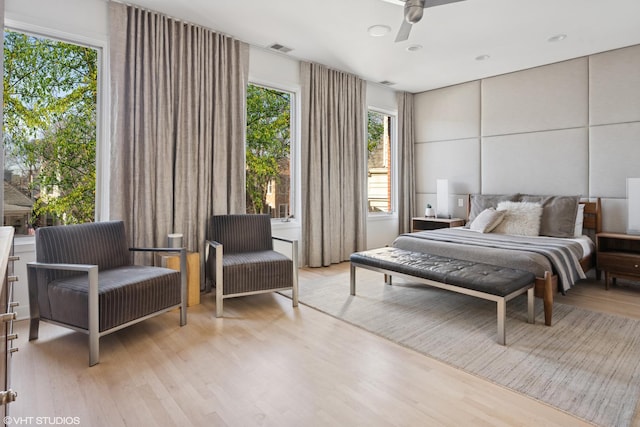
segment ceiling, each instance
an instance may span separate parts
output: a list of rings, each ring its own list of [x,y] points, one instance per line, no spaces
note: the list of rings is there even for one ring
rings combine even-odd
[[[210,28],[262,48],[278,43],[293,49],[286,56],[319,63],[355,74],[371,82],[390,81],[392,89],[418,92],[547,64],[640,43],[640,0],[469,0],[425,9],[423,19],[414,25],[407,41],[394,43],[395,37],[403,18],[403,9],[399,0],[131,0],[127,2]],[[371,37],[366,29],[378,23],[392,28],[389,33],[380,37]],[[561,34],[567,35],[563,41],[549,42],[549,38]],[[421,49],[414,51],[406,50],[411,45],[421,45]],[[489,56],[487,60],[476,60],[481,55]]]

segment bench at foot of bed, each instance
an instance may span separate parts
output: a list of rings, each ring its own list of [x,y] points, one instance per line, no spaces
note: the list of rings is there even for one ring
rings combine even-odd
[[[356,268],[358,267],[380,272],[385,274],[387,284],[391,284],[392,276],[403,277],[436,287],[497,302],[497,325],[498,333],[497,340],[499,344],[506,345],[505,321],[506,317],[506,302],[526,292],[528,301],[528,323],[534,323],[534,290],[535,274],[526,271],[455,259],[391,247],[386,247],[352,254],[350,258],[351,264],[350,290],[352,295],[356,295]]]

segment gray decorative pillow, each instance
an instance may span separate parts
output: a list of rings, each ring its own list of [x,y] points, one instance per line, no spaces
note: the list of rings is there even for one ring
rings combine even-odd
[[[467,227],[470,227],[470,225],[481,212],[488,208],[496,208],[499,202],[504,201],[519,201],[519,194],[505,195],[493,195],[475,194],[470,196],[470,206],[469,217],[467,223]]]
[[[477,231],[483,233],[488,233],[492,231],[496,226],[498,226],[503,219],[505,215],[505,211],[497,211],[493,208],[489,208],[482,211],[474,220],[471,224],[469,228],[473,231]]]
[[[580,196],[540,196],[522,195],[521,200],[525,202],[536,202],[541,204],[543,209],[540,227],[540,235],[554,237],[573,237],[575,233],[576,215],[577,215]]]

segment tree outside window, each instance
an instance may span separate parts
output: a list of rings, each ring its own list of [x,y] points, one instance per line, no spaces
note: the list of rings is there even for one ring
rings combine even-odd
[[[42,226],[53,223],[67,224],[93,221],[95,212],[97,77],[97,53],[95,49],[11,31],[4,31],[4,117],[3,126],[5,150],[5,188],[9,185],[15,188],[33,201],[33,214],[26,220],[34,225]],[[5,214],[5,225],[14,225],[7,219]]]
[[[291,216],[291,172],[290,162],[291,146],[291,93],[249,84],[247,93],[246,182],[247,213],[268,213],[274,218],[287,218]]]
[[[393,211],[392,188],[392,161],[391,130],[392,116],[372,110],[368,110],[368,178],[367,182],[368,190],[368,211],[371,213],[389,213]]]

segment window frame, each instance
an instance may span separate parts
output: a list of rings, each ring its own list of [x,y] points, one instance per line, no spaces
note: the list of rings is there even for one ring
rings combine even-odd
[[[301,90],[300,86],[290,86],[285,84],[273,82],[255,78],[250,76],[246,84],[278,91],[290,93],[290,190],[289,204],[294,208],[288,212],[294,217],[288,219],[278,218],[271,218],[272,227],[278,228],[283,227],[287,224],[298,224],[301,213],[300,199],[301,201],[300,168],[301,160],[300,147],[301,133],[300,119],[301,115],[300,106],[300,98]]]
[[[397,217],[398,211],[398,199],[397,182],[398,164],[397,135],[397,127],[398,115],[397,111],[393,111],[373,106],[368,106],[365,127],[365,132],[368,132],[368,112],[371,111],[377,113],[383,114],[390,117],[390,129],[391,159],[390,163],[391,171],[391,210],[388,212],[369,212],[368,208],[366,209],[368,219]],[[368,190],[368,154],[366,144],[365,145],[365,161],[367,163],[365,183],[366,191],[366,195],[365,206],[368,206],[369,195]]]

